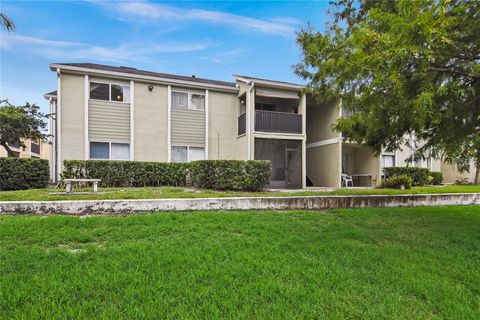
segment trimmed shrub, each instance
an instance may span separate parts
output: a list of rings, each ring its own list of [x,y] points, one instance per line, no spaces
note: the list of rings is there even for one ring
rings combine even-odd
[[[431,174],[430,170],[426,168],[410,167],[384,167],[385,178],[393,177],[394,176],[405,175],[409,176],[412,180],[412,184],[415,186],[422,186],[428,184],[428,178]]]
[[[129,187],[152,186],[185,186],[189,163],[174,163],[152,162],[122,161],[82,160],[64,160],[64,169],[62,175],[62,179],[71,178],[82,178],[101,179],[101,187]]]
[[[196,187],[220,190],[238,190],[253,191],[262,190],[270,182],[271,166],[269,161],[211,160],[194,161],[189,163],[177,162],[172,163],[156,162],[86,160],[65,160],[62,179],[71,178],[78,178],[101,179],[101,187],[128,187],[151,186],[186,186],[189,179]]]
[[[436,185],[438,185],[442,184],[443,180],[443,174],[440,172],[432,171],[431,173],[430,171],[431,180],[431,184]]]
[[[403,175],[399,175],[390,177],[385,179],[382,183],[381,188],[386,188],[401,189],[402,184],[403,185],[405,189],[410,189],[412,185],[412,178],[404,174]]]
[[[18,190],[34,188],[43,188],[47,187],[49,179],[49,165],[48,160],[42,159],[11,158],[10,158],[0,158],[0,190]]]
[[[245,161],[235,160],[202,160],[192,162],[190,170],[191,180],[194,185],[200,188],[223,190],[233,190],[256,191],[262,190],[269,184],[271,175],[271,165],[270,161],[254,160]]]

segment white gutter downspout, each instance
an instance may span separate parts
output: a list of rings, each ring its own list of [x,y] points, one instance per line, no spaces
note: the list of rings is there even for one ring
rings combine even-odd
[[[247,84],[251,86],[247,92],[247,96],[246,117],[246,121],[247,143],[247,160],[253,160],[252,157],[252,138],[253,132],[252,127],[252,123],[254,120],[254,112],[255,105],[254,95],[253,98],[253,104],[252,101],[252,90],[254,90],[254,85],[255,85],[252,81]],[[252,109],[252,103],[253,105],[253,112]]]
[[[56,118],[57,126],[56,130],[57,136],[56,134],[57,144],[56,167],[57,172],[56,173],[57,180],[56,181],[57,183],[60,179],[60,176],[62,168],[62,153],[61,128],[62,130],[61,121],[61,75],[60,70],[58,67],[56,71],[57,73],[57,103],[56,110],[57,108]]]

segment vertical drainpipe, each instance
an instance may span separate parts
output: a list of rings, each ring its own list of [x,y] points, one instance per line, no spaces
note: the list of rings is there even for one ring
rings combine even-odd
[[[343,150],[342,149],[343,139],[341,131],[339,134],[339,168],[339,175],[337,178],[337,187],[341,187],[341,181],[342,168],[342,164]],[[342,101],[340,97],[339,106],[339,113],[338,115],[340,119],[342,116]]]
[[[209,90],[207,90],[209,89],[205,90],[205,146],[204,150],[205,154],[205,159],[208,160],[209,158]]]
[[[306,93],[302,93],[302,96],[300,102],[300,108],[302,116],[302,132],[303,136],[302,143],[302,188],[306,188],[306,173],[307,175],[306,166],[306,106]]]
[[[84,134],[84,159],[87,160],[89,159],[89,115],[88,117],[89,111],[89,76],[85,74],[84,85],[84,124],[85,122],[84,129],[85,127]]]
[[[61,122],[61,77],[60,68],[56,68],[57,78],[57,107],[56,105],[57,112],[56,116],[57,128],[56,127],[57,135],[57,144],[56,165],[56,182],[60,180],[60,175],[62,167],[62,150],[61,131],[62,129]]]
[[[130,159],[131,161],[135,160],[135,148],[134,123],[135,125],[134,118],[135,105],[134,94],[135,96],[134,82],[132,79],[130,82]]]
[[[255,83],[253,82],[249,82],[250,87],[247,92],[247,95],[246,118],[247,145],[248,150],[247,151],[248,156],[247,157],[248,160],[254,160],[254,155],[252,149],[254,150],[254,137],[253,137],[255,118],[255,87],[254,89]]]
[[[172,86],[168,85],[167,90],[167,162],[171,162],[171,108],[172,104],[171,97],[171,87]]]

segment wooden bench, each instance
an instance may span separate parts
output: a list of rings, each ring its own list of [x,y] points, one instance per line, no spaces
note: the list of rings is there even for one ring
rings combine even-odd
[[[73,192],[73,188],[72,183],[81,182],[91,182],[93,185],[93,192],[97,192],[98,190],[98,183],[102,180],[100,179],[64,179],[63,182],[64,180],[66,191],[66,193],[71,193]]]

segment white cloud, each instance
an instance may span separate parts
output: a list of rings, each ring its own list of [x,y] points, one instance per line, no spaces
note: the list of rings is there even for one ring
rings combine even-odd
[[[204,41],[197,43],[165,43],[161,45],[156,44],[136,43],[123,44],[113,47],[100,46],[86,43],[51,40],[16,34],[6,34],[4,31],[1,35],[0,48],[7,50],[16,50],[27,49],[34,53],[42,55],[52,59],[61,59],[76,60],[80,59],[121,62],[134,59],[138,60],[144,58],[157,54],[166,53],[173,53],[197,51],[203,50],[219,44],[208,41]]]
[[[154,3],[148,3],[143,1],[135,2],[117,2],[113,4],[109,2],[91,1],[92,2],[114,11],[118,12],[123,19],[135,19],[138,21],[152,20],[169,21],[173,20],[180,21],[199,21],[233,27],[241,30],[286,36],[293,36],[298,28],[302,23],[301,21],[293,18],[285,17],[281,17],[264,20],[217,11],[198,9],[191,9],[181,8],[169,5]]]

